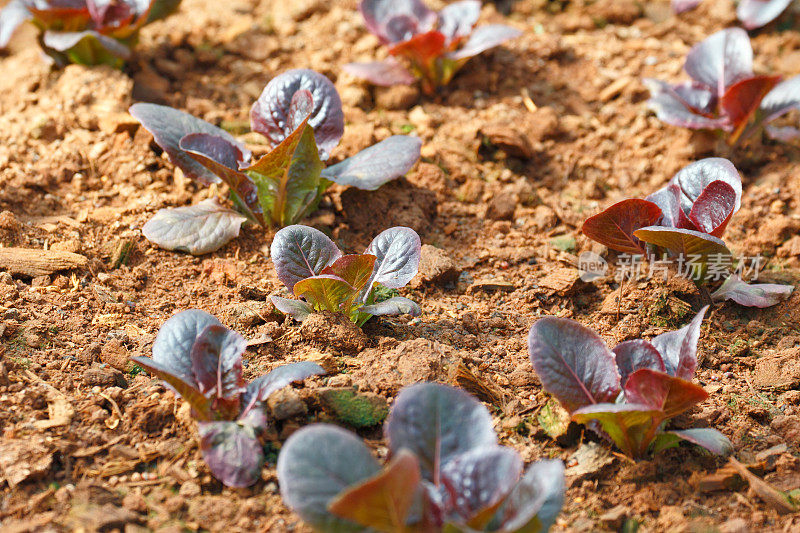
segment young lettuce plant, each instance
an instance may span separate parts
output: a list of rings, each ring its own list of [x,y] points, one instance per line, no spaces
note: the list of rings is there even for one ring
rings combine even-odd
[[[547,532],[563,505],[565,486],[563,463],[557,459],[534,462],[523,475],[523,461],[513,449],[498,445],[490,414],[482,404],[462,390],[440,384],[420,383],[403,389],[397,397],[384,428],[390,455],[389,463],[383,468],[357,435],[333,425],[317,424],[298,430],[285,442],[278,459],[278,477],[284,502],[317,531],[437,532]]]
[[[582,230],[586,236],[618,252],[635,255],[647,255],[656,260],[658,254],[650,254],[650,249],[662,250],[691,262],[693,280],[699,284],[722,277],[728,280],[711,297],[716,300],[732,299],[744,306],[766,307],[774,305],[791,294],[793,287],[773,284],[747,284],[729,270],[733,267],[733,255],[721,238],[733,215],[741,207],[742,185],[739,173],[730,161],[720,158],[707,158],[691,164],[678,172],[666,186],[643,199],[630,199],[619,202],[585,221]]]
[[[674,84],[652,79],[643,80],[652,94],[647,106],[656,113],[659,119],[670,124],[695,129],[705,129],[726,132],[731,146],[763,129],[770,138],[786,141],[800,136],[800,130],[793,127],[776,127],[768,124],[794,109],[800,109],[800,75],[781,82],[781,76],[757,75],[753,74],[753,53],[747,32],[739,28],[728,28],[712,35],[692,48],[687,57],[684,69],[691,78],[689,82]]]
[[[419,138],[401,135],[392,136],[339,163],[326,168],[324,162],[342,138],[344,123],[341,100],[334,86],[326,77],[311,70],[299,69],[288,71],[272,79],[251,109],[252,130],[263,135],[272,150],[256,161],[249,150],[225,131],[185,113],[168,107],[146,103],[135,104],[129,110],[154,137],[155,141],[184,173],[205,185],[223,182],[228,186],[235,210],[229,209],[210,199],[195,206],[160,210],[143,228],[144,236],[162,248],[200,254],[214,251],[238,235],[241,224],[246,220],[262,226],[286,226],[297,222],[315,210],[324,193],[333,183],[371,190],[405,174],[419,160],[421,143]]]
[[[453,76],[470,58],[513,38],[520,36],[522,32],[508,26],[494,24],[472,29],[480,14],[481,4],[480,0],[463,0],[448,5],[439,12],[432,11],[419,0],[361,0],[360,10],[369,31],[378,37],[383,44],[388,46],[391,57],[383,61],[364,63],[349,63],[344,68],[347,72],[381,86],[413,83],[415,78],[421,80],[423,90],[430,95],[437,87],[448,84]],[[410,70],[405,67],[396,57],[403,57],[407,62]]]
[[[227,486],[242,487],[251,485],[258,480],[264,460],[263,446],[260,441],[268,426],[265,403],[270,395],[292,382],[325,372],[318,364],[305,362],[282,365],[248,383],[243,378],[241,356],[248,344],[241,335],[223,326],[217,318],[201,310],[188,310],[177,314],[165,322],[159,331],[153,346],[153,357],[132,357],[133,361],[164,381],[165,385],[190,404],[193,416],[198,422],[201,452],[212,473]]]
[[[137,43],[139,30],[146,24],[165,17],[177,9],[181,0],[13,0],[0,11],[0,49],[5,48],[16,29],[26,21],[32,22],[40,31],[39,42],[45,52],[60,66],[72,63],[89,65],[104,64],[119,68],[130,58],[132,47]]]
[[[763,26],[773,21],[782,13],[786,10],[793,0],[739,0],[737,8],[737,17],[745,28],[749,30],[755,29]],[[672,4],[673,10],[677,13],[681,13],[693,9],[703,1],[701,0],[672,0]]]
[[[572,320],[553,317],[540,318],[531,328],[528,339],[530,359],[544,389],[555,397],[571,415],[572,419],[593,429],[600,428],[628,457],[641,460],[650,450],[655,452],[676,445],[681,439],[699,445],[716,454],[728,454],[733,450],[730,441],[718,431],[710,428],[664,431],[667,421],[706,399],[708,395],[703,388],[691,382],[697,365],[696,355],[701,323],[708,307],[704,307],[685,328],[656,336],[650,341],[640,340],[624,341],[610,351],[600,335]]]
[[[333,241],[320,231],[303,225],[294,225],[278,230],[273,240],[270,252],[278,277],[288,290],[303,301],[273,296],[271,300],[278,310],[300,321],[315,311],[327,311],[343,314],[360,327],[374,315],[420,314],[421,310],[416,303],[398,295],[382,301],[376,301],[379,286],[394,289],[402,288],[417,274],[420,258],[421,243],[418,235],[411,228],[397,227],[387,229],[374,238],[363,254],[343,255]]]

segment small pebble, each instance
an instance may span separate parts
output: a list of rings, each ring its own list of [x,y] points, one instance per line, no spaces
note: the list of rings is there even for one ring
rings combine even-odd
[[[131,481],[134,482],[140,481],[142,480],[142,476],[141,473],[137,472],[134,472],[131,476]]]
[[[101,393],[102,389],[98,386],[94,386],[93,388],[92,386],[91,392],[96,395]]]
[[[119,480],[117,476],[112,476],[108,479],[108,483],[111,485],[115,485],[117,484]]]

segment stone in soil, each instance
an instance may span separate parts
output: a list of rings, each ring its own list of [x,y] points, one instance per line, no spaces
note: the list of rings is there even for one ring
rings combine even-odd
[[[442,285],[454,284],[457,280],[460,272],[455,263],[444,250],[427,244],[423,244],[421,250],[421,256],[418,274],[409,285],[413,288],[431,284]]]

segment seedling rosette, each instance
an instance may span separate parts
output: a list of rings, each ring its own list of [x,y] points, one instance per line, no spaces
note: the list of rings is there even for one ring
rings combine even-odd
[[[326,372],[316,363],[304,362],[282,365],[248,383],[243,378],[241,356],[248,344],[241,335],[223,326],[214,316],[199,310],[188,310],[177,314],[165,322],[159,331],[153,346],[153,357],[132,357],[133,361],[164,381],[166,386],[190,404],[193,417],[197,420],[202,455],[212,473],[227,486],[242,487],[251,485],[259,479],[264,459],[263,447],[261,440],[268,426],[265,403],[271,394],[295,381]]]
[[[697,365],[697,344],[706,307],[701,310],[688,325],[681,329],[656,336],[650,341],[640,340],[624,341],[610,351],[600,335],[572,320],[553,317],[540,318],[530,330],[528,341],[530,359],[544,389],[556,398],[576,422],[584,424],[609,437],[623,453],[632,458],[639,459],[684,440],[701,446],[716,454],[728,454],[733,450],[730,441],[718,431],[708,428],[680,430],[665,430],[667,421],[708,398],[708,393],[703,388],[691,382]]]
[[[654,111],[661,120],[670,124],[689,128],[721,131],[727,135],[729,144],[734,145],[763,129],[770,138],[785,141],[800,137],[800,130],[793,127],[778,127],[768,124],[795,109],[800,109],[800,75],[782,81],[780,76],[753,74],[753,53],[747,32],[739,28],[728,28],[712,35],[692,48],[687,57],[684,68],[692,81],[674,84],[652,79],[643,80],[652,94],[647,106]]]
[[[563,506],[565,486],[562,461],[545,460],[534,463],[523,473],[523,461],[513,449],[499,446],[488,409],[464,391],[440,384],[424,383],[404,388],[397,397],[384,429],[391,457],[383,468],[360,438],[346,430],[328,424],[316,424],[299,430],[287,440],[278,458],[278,477],[284,502],[315,530],[322,532],[363,531],[394,532],[475,532],[530,533],[548,531]]]
[[[630,199],[619,202],[585,221],[582,230],[586,236],[618,252],[634,255],[644,255],[656,260],[663,252],[691,266],[690,276],[699,286],[720,279],[726,280],[718,290],[711,295],[714,300],[731,299],[744,306],[766,307],[774,305],[789,296],[793,290],[792,286],[772,284],[747,284],[733,272],[734,263],[733,254],[721,239],[728,224],[741,205],[742,187],[739,173],[730,161],[720,158],[707,158],[689,165],[677,173],[666,186],[643,199]]]
[[[392,136],[332,166],[324,164],[343,136],[344,122],[341,100],[333,84],[326,77],[311,70],[299,69],[288,71],[272,79],[252,108],[250,113],[252,130],[264,135],[271,151],[257,160],[246,147],[227,132],[205,121],[169,107],[146,103],[134,104],[129,111],[154,137],[155,141],[186,175],[205,185],[221,183],[227,184],[235,210],[210,200],[195,206],[160,210],[143,228],[144,236],[162,248],[200,254],[216,250],[238,235],[242,223],[246,221],[262,226],[285,226],[296,223],[316,209],[325,191],[334,183],[373,191],[385,183],[404,175],[419,160],[421,143],[419,138],[401,135]]]
[[[407,314],[417,316],[422,312],[416,303],[404,297],[396,296],[376,302],[379,285],[393,290],[403,287],[417,274],[420,258],[421,243],[418,235],[410,228],[396,227],[386,230],[374,238],[364,253],[343,255],[335,243],[319,230],[301,225],[285,227],[277,232],[272,243],[270,252],[278,277],[290,292],[302,300],[273,296],[271,300],[278,310],[302,322],[312,312],[327,311],[343,314],[360,327],[372,316]]]
[[[480,15],[481,2],[477,0],[464,0],[450,4],[437,13],[418,0],[361,0],[360,9],[367,27],[384,45],[388,46],[391,57],[381,61],[366,63],[352,63],[345,65],[344,70],[377,85],[388,86],[400,84],[408,85],[419,79],[425,92],[431,94],[439,87],[448,83],[454,75],[469,59],[510,39],[520,36],[522,32],[508,26],[495,24],[473,28]],[[400,61],[397,57],[404,59],[408,68]]]
[[[120,68],[130,57],[132,47],[137,43],[139,30],[148,23],[165,17],[177,9],[181,0],[12,0],[0,13],[0,48],[5,48],[16,29],[26,21],[30,21],[40,30],[39,41],[43,49],[60,66],[70,63],[90,65],[105,64]]]

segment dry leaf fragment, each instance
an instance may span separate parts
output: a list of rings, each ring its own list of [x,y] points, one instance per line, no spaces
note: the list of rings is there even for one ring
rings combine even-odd
[[[744,465],[732,457],[729,460],[729,465],[737,471],[749,484],[751,489],[768,505],[774,509],[780,514],[788,514],[796,512],[798,509],[786,494],[776,489],[766,482],[754,474]]]

